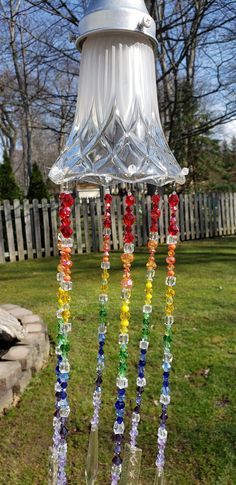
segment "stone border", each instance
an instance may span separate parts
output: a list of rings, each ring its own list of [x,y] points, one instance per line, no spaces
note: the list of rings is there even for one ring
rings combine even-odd
[[[50,349],[50,345],[47,331],[47,327],[43,322],[40,316],[32,313],[31,311],[16,305],[10,304],[5,304],[0,307],[19,320],[25,327],[27,331],[27,335],[19,342],[10,348],[8,352],[0,359],[0,413],[2,413],[10,407],[18,402],[21,395],[28,385],[33,375],[37,372],[44,366],[48,359]]]

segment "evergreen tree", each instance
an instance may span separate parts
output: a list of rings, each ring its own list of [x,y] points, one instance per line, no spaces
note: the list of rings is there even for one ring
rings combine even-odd
[[[47,186],[43,179],[42,173],[41,172],[37,164],[35,163],[34,162],[32,169],[32,173],[30,179],[29,187],[28,192],[28,198],[31,200],[36,199],[40,200],[44,198],[48,198],[49,196]]]
[[[0,165],[0,200],[10,200],[11,202],[15,199],[21,199],[22,195],[22,194],[21,190],[17,184],[14,173],[11,166],[10,159],[7,152],[5,151],[4,150],[3,157],[3,161]]]

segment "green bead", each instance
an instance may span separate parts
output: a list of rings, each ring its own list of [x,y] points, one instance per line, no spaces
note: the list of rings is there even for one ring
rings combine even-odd
[[[145,314],[144,312],[143,320],[144,324],[145,322],[148,323],[149,323],[150,315],[151,314]]]
[[[164,335],[163,340],[165,344],[170,344],[172,341],[172,337],[169,335]]]
[[[128,352],[125,350],[120,350],[119,355],[119,359],[120,363],[126,363],[126,362],[128,358]]]
[[[61,345],[60,349],[63,355],[64,354],[68,354],[69,350],[70,350],[70,346],[69,342],[66,342]]]
[[[120,363],[119,366],[119,375],[121,376],[125,376],[127,371],[128,365],[124,363]]]

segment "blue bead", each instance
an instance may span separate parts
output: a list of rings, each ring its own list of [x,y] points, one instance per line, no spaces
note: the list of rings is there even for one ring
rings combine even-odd
[[[100,348],[99,350],[99,354],[100,356],[104,355],[104,353],[103,349]]]
[[[59,363],[63,360],[61,355],[58,355],[58,363]]]
[[[60,370],[59,366],[56,366],[56,370],[55,368],[56,374],[60,374]]]
[[[124,398],[126,393],[126,390],[124,389],[120,389],[119,388],[118,393],[119,396]]]
[[[141,379],[144,378],[144,374],[145,373],[141,372],[140,371],[139,376]]]
[[[141,353],[142,355],[146,355],[147,351],[146,349],[141,349]]]
[[[162,392],[164,395],[168,395],[170,391],[169,387],[162,387]]]
[[[105,342],[105,334],[99,334],[99,342]]]
[[[66,399],[67,397],[67,393],[64,391],[63,391],[59,394],[61,394],[61,399]]]
[[[166,372],[163,373],[163,378],[165,378],[165,379],[169,377],[169,372],[164,371]]]
[[[61,385],[62,388],[65,389],[68,387],[68,383],[66,382],[62,382]]]
[[[125,410],[123,409],[119,410],[116,410],[116,415],[120,417],[123,417],[124,415]]]
[[[141,404],[142,399],[141,395],[140,397],[137,397],[136,402],[138,405]]]
[[[125,406],[124,402],[119,400],[117,400],[115,404],[116,409],[123,409]]]
[[[117,421],[118,424],[120,424],[124,421],[122,417],[117,417],[116,421]]]
[[[165,362],[164,362],[162,366],[162,367],[164,371],[169,371],[167,370],[171,369],[171,365],[169,363]]]

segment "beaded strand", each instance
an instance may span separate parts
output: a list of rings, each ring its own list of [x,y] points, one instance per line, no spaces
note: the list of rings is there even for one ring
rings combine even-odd
[[[159,208],[160,196],[156,194],[152,196],[151,225],[148,244],[149,256],[148,261],[146,265],[147,269],[145,292],[145,302],[143,308],[143,325],[139,347],[140,347],[140,353],[138,367],[138,373],[136,395],[136,405],[134,408],[132,416],[132,424],[130,434],[130,445],[132,449],[136,449],[138,434],[138,428],[140,420],[140,411],[142,400],[142,396],[146,382],[145,375],[146,357],[149,345],[149,332],[150,317],[152,310],[152,283],[155,276],[155,271],[157,267],[155,260],[155,255],[158,245],[158,229],[157,222],[161,213]]]
[[[99,421],[99,414],[101,405],[102,389],[102,384],[103,380],[102,378],[103,370],[105,365],[104,348],[106,337],[107,325],[107,315],[108,291],[110,260],[111,229],[111,209],[112,197],[108,192],[104,198],[105,209],[104,212],[103,235],[103,255],[101,265],[102,272],[101,279],[102,277],[101,292],[99,296],[100,307],[99,312],[100,320],[98,330],[98,338],[99,346],[97,360],[97,376],[95,384],[96,386],[93,396],[93,402],[94,412],[91,421],[91,429],[94,430],[98,427]]]
[[[165,452],[167,437],[166,422],[168,418],[167,410],[170,402],[170,398],[169,377],[173,356],[171,352],[172,332],[172,326],[174,322],[174,318],[173,314],[174,310],[174,302],[175,290],[172,288],[176,285],[175,266],[175,253],[179,229],[177,225],[176,216],[177,208],[179,201],[178,195],[175,192],[169,196],[170,220],[168,230],[167,245],[168,243],[168,255],[166,259],[167,264],[166,291],[165,324],[165,332],[163,340],[164,344],[163,373],[163,386],[161,391],[160,402],[162,410],[160,417],[160,423],[157,434],[158,452],[156,461],[157,477],[162,477],[163,475],[165,460]]]
[[[71,269],[72,265],[71,256],[71,249],[73,245],[73,241],[71,238],[73,231],[71,227],[71,208],[74,204],[74,200],[71,194],[64,192],[60,194],[60,206],[59,211],[60,225],[58,237],[58,247],[60,254],[60,262],[58,266],[57,281],[59,282],[59,286],[57,295],[58,299],[58,309],[56,313],[58,325],[58,330],[56,351],[57,359],[56,373],[57,381],[55,385],[55,410],[53,422],[54,431],[53,436],[53,445],[51,449],[51,460],[52,464],[51,477],[51,481],[52,485],[65,485],[67,482],[65,469],[67,456],[67,446],[66,439],[68,431],[66,427],[66,424],[70,411],[67,394],[67,389],[70,369],[70,365],[68,359],[69,347],[68,335],[71,330],[70,315],[70,304],[71,298],[69,293],[72,288],[71,276]]]
[[[135,221],[135,217],[133,213],[133,207],[135,203],[135,197],[130,194],[125,198],[126,206],[125,213],[123,219],[125,228],[124,235],[124,251],[121,256],[121,260],[123,264],[123,276],[121,282],[121,300],[120,327],[119,344],[120,348],[119,353],[119,364],[117,381],[116,382],[118,390],[117,395],[117,399],[115,404],[116,414],[116,419],[113,426],[115,444],[114,451],[114,455],[112,461],[111,484],[116,485],[120,479],[122,468],[122,461],[121,454],[125,428],[124,422],[125,406],[126,389],[128,386],[127,370],[128,366],[127,362],[128,358],[128,347],[129,337],[128,330],[130,319],[130,301],[133,282],[131,276],[131,265],[134,259],[134,239],[135,239],[132,228]]]

